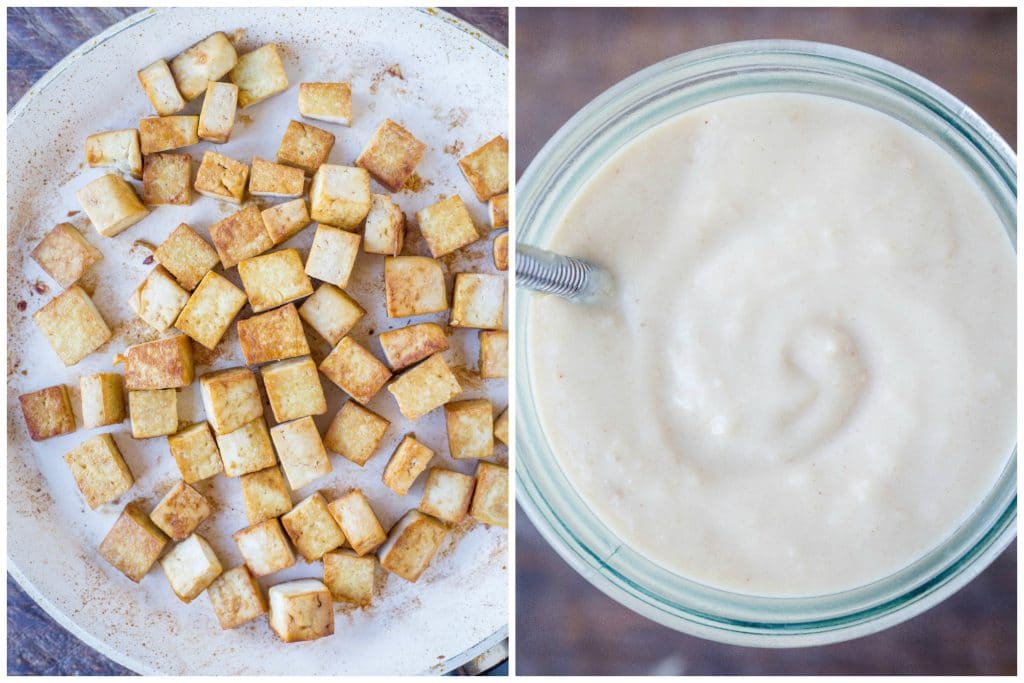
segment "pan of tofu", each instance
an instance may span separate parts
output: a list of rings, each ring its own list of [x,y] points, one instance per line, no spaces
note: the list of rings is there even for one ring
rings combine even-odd
[[[35,85],[10,114],[8,134],[8,571],[63,626],[111,659],[143,674],[408,674],[449,672],[501,644],[507,636],[508,602],[508,150],[507,53],[492,40],[444,12],[411,9],[171,8],[140,12],[75,51]]]

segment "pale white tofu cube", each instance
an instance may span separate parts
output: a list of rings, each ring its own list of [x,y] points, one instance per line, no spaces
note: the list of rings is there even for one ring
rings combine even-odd
[[[344,337],[321,363],[319,369],[324,375],[360,403],[366,404],[375,396],[391,377],[391,371],[370,352],[350,337]]]
[[[238,88],[235,84],[210,81],[207,86],[198,124],[198,134],[201,139],[220,144],[226,143],[230,138],[233,129],[237,106]]]
[[[293,421],[277,425],[270,430],[281,464],[292,490],[297,490],[331,472],[332,467],[316,425],[311,417],[304,417]]]
[[[317,227],[305,266],[306,275],[335,285],[340,288],[347,287],[359,248],[361,238],[359,234],[322,224]]]
[[[508,468],[487,462],[481,462],[478,466],[476,476],[476,486],[470,509],[470,515],[479,521],[488,525],[504,527],[508,527],[508,497],[509,493]]]
[[[276,205],[263,210],[261,214],[266,229],[275,245],[283,243],[302,230],[311,223],[307,207],[304,199],[299,198],[294,200]]]
[[[196,530],[200,524],[212,514],[212,509],[208,501],[203,495],[183,481],[180,481],[168,491],[154,509],[150,516],[154,523],[173,540],[178,541],[184,540]]]
[[[327,404],[315,362],[308,356],[284,360],[265,366],[261,369],[264,385],[276,421],[280,423],[303,417],[324,414],[327,410]]]
[[[161,116],[168,116],[180,111],[185,107],[186,103],[178,89],[168,64],[165,60],[160,59],[136,73],[140,82],[155,111]]]
[[[477,273],[458,273],[455,278],[454,292],[450,324],[455,327],[466,327],[486,329],[496,329],[501,327],[504,319],[504,308],[506,281],[506,276]]]
[[[386,534],[368,500],[360,489],[354,489],[341,497],[331,502],[328,506],[330,513],[336,521],[352,549],[360,556],[372,552],[386,540]]]
[[[74,194],[98,233],[107,237],[113,237],[140,221],[148,215],[149,211],[141,201],[132,186],[119,175],[107,174],[92,181]]]
[[[491,223],[491,227],[495,229],[507,227],[509,223],[508,200],[508,192],[492,197],[489,202],[489,214]],[[507,233],[503,233],[505,243],[507,246]],[[497,239],[495,246],[497,250]],[[504,271],[505,268],[498,268]]]
[[[236,532],[233,536],[245,563],[255,576],[265,576],[295,565],[296,559],[279,521],[275,517]]]
[[[456,524],[462,521],[468,512],[475,485],[475,477],[454,471],[436,467],[430,469],[418,510],[450,524]]]
[[[265,419],[261,416],[235,430],[225,434],[218,434],[216,438],[224,469],[225,476],[236,477],[273,467],[277,462]]]
[[[253,311],[258,313],[307,296],[313,293],[312,283],[304,271],[301,257],[296,249],[288,248],[241,261],[238,265],[239,274]]]
[[[336,601],[345,602],[364,607],[372,603],[377,560],[374,556],[360,556],[350,550],[336,550],[323,555],[324,581]]]
[[[271,628],[283,642],[309,641],[332,635],[334,631],[334,610],[330,591],[321,581],[313,579],[301,579],[276,585],[270,588],[269,593],[270,610],[269,623]]]
[[[234,46],[223,32],[216,32],[205,38],[175,57],[170,64],[170,69],[179,91],[186,100],[191,101],[206,92],[208,83],[219,80],[235,67],[238,59]]]
[[[380,194],[371,194],[372,204],[365,220],[363,247],[365,252],[390,256],[398,256],[403,248],[406,229],[405,216],[402,210],[389,196]]]
[[[91,509],[95,509],[116,499],[130,490],[134,482],[134,478],[112,436],[108,432],[91,437],[65,455],[65,461],[84,499]]]
[[[443,328],[435,323],[421,323],[380,333],[378,339],[386,358],[393,371],[398,371],[414,364],[436,353],[444,351],[450,347]]]
[[[509,233],[506,231],[494,238],[493,242],[492,251],[495,268],[500,271],[508,271],[508,247]]]
[[[462,391],[460,384],[440,353],[436,353],[401,375],[388,386],[388,390],[394,397],[402,413],[407,419],[416,420],[448,402]]]
[[[410,510],[392,527],[387,540],[377,551],[381,566],[386,570],[410,582],[416,582],[428,566],[447,535],[448,527],[440,521],[415,510]]]
[[[282,524],[293,544],[306,561],[310,563],[322,558],[325,553],[335,549],[345,543],[346,537],[328,509],[326,500],[321,493],[316,492],[299,503],[290,511],[281,517]]]
[[[396,449],[384,470],[382,478],[384,484],[398,495],[403,496],[407,494],[417,478],[425,471],[434,455],[433,451],[409,434],[405,436]]]
[[[129,299],[129,305],[144,322],[158,332],[162,332],[172,326],[189,300],[189,293],[179,285],[175,279],[161,266],[156,266],[133,293]]]
[[[244,564],[225,571],[207,587],[207,593],[222,629],[232,629],[252,621],[268,611],[268,607],[261,588],[253,575]]]
[[[182,602],[189,603],[206,589],[223,571],[221,563],[207,541],[196,533],[175,546],[159,561],[174,592]]]
[[[66,367],[75,365],[88,355],[102,346],[112,335],[111,330],[89,296],[81,286],[75,284],[53,299],[33,314],[33,320],[44,334],[51,347]]]
[[[85,149],[87,162],[90,167],[114,167],[120,174],[129,175],[137,179],[142,179],[143,163],[139,135],[137,129],[125,129],[91,134],[86,139]]]
[[[229,73],[230,80],[240,87],[239,106],[243,109],[288,89],[288,80],[280,54],[276,45],[271,43],[238,57],[237,63]]]
[[[46,273],[65,289],[77,282],[89,268],[103,258],[102,252],[90,244],[74,226],[68,223],[60,223],[47,233],[31,253],[32,257]]]
[[[263,407],[256,379],[252,371],[243,366],[205,374],[200,377],[200,393],[207,418],[216,433],[225,434],[235,430],[263,415]]]
[[[473,399],[445,404],[446,425],[450,452],[454,459],[474,459],[487,458],[493,456],[493,426],[494,418],[492,405],[485,399]]]
[[[98,373],[89,375],[83,375],[80,379],[80,389],[83,423],[87,429],[116,424],[123,422],[126,417],[126,412],[124,392],[124,384],[122,376],[116,373]]]
[[[212,350],[216,347],[236,315],[243,307],[247,300],[245,293],[224,277],[211,270],[201,280],[175,322],[175,327],[206,348]]]
[[[496,419],[494,426],[494,436],[504,444],[509,445],[509,438],[508,425],[509,421],[508,414],[508,408]]]
[[[508,332],[503,330],[483,330],[478,333],[479,345],[479,361],[478,365],[481,378],[486,379],[508,378]]]
[[[320,285],[313,294],[306,299],[298,309],[300,317],[315,331],[334,347],[355,325],[365,313],[365,309],[345,292],[330,284],[325,283]]]
[[[323,164],[315,173],[310,190],[310,214],[315,221],[348,230],[355,230],[363,222],[372,205],[369,172],[360,168]]]

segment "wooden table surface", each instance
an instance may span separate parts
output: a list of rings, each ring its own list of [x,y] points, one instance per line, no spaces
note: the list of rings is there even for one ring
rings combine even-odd
[[[61,59],[81,44],[113,24],[137,12],[138,8],[7,8],[8,37],[7,106],[9,111],[24,92]],[[8,604],[8,645],[8,675],[132,675],[129,671],[94,651],[55,622],[7,575]],[[504,45],[508,44],[507,10],[503,8],[444,8],[450,12],[489,34]],[[507,664],[492,672],[499,675],[507,672]]]
[[[1016,147],[1016,18],[1014,10],[914,10],[628,9],[613,10],[519,9],[516,14],[517,114],[517,171],[519,175],[544,143],[580,107],[625,76],[669,56],[711,44],[754,38],[794,38],[836,43],[882,56],[920,73],[959,97],[992,124],[1012,146]],[[1016,670],[1016,556],[1015,543],[979,577],[949,600],[911,621],[879,634],[839,645],[797,650],[769,650],[726,646],[679,634],[628,611],[586,583],[548,547],[520,510],[517,519],[517,672],[521,674],[679,674],[970,673],[1013,674]]]

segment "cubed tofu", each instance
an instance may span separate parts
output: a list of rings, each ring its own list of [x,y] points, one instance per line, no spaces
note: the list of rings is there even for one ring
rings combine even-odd
[[[398,495],[405,496],[417,478],[428,466],[434,455],[432,450],[417,440],[411,434],[405,436],[392,455],[383,472],[382,479],[385,485]]]
[[[243,260],[254,257],[270,249],[273,245],[273,240],[267,231],[263,222],[261,211],[258,205],[250,204],[233,214],[210,226],[209,233],[225,270],[233,267]]]
[[[222,566],[214,551],[206,540],[197,534],[193,534],[173,547],[160,561],[162,567],[172,589],[182,602],[189,603],[206,589],[222,572]]]
[[[184,109],[186,103],[175,83],[173,75],[166,60],[160,59],[136,73],[147,96],[159,116],[168,116],[174,114]]]
[[[370,172],[376,180],[392,192],[400,191],[421,160],[426,150],[426,145],[403,127],[390,119],[386,119],[375,132],[368,144],[356,160],[356,164]]]
[[[143,202],[148,205],[190,205],[192,201],[191,188],[191,171],[192,157],[187,154],[164,153],[147,155],[144,159],[143,180]]]
[[[244,366],[205,374],[200,377],[200,391],[206,416],[215,433],[224,434],[232,432],[255,419],[263,416],[263,407],[257,382],[254,373]]]
[[[271,361],[280,360],[308,355],[310,351],[298,312],[294,304],[290,303],[275,309],[238,321],[237,327],[242,353],[248,365],[257,365]]]
[[[300,254],[295,248],[289,248],[241,261],[238,265],[240,278],[253,311],[258,313],[307,296],[313,293],[312,283],[304,271]]]
[[[375,453],[391,422],[354,401],[346,401],[332,421],[323,440],[326,447],[360,466],[364,465]]]
[[[504,137],[497,136],[459,161],[459,166],[480,202],[484,202],[497,195],[507,192],[508,188],[508,144]]]
[[[102,259],[102,253],[88,242],[76,228],[68,223],[60,223],[47,233],[31,253],[33,260],[55,281],[63,288],[67,288],[79,280],[90,267]]]
[[[448,527],[440,521],[415,510],[410,510],[392,527],[387,540],[377,551],[381,566],[386,570],[410,582],[416,582],[428,566],[447,535]]]
[[[142,179],[143,163],[139,135],[137,129],[125,129],[91,134],[86,139],[86,161],[90,167],[114,167],[120,174],[129,175],[137,179]]]
[[[222,629],[232,629],[250,622],[267,612],[268,607],[261,588],[247,566],[241,565],[225,571],[208,586],[206,591]]]
[[[361,238],[359,234],[321,224],[317,227],[305,266],[306,274],[319,280],[333,284],[340,288],[347,286],[358,252]]]
[[[348,333],[365,313],[364,308],[343,291],[327,283],[320,285],[312,295],[305,300],[298,310],[300,317],[322,337],[334,346]]]
[[[311,417],[304,417],[293,421],[277,425],[270,430],[281,464],[290,487],[294,492],[333,470],[315,423]]]
[[[332,635],[334,631],[334,610],[330,591],[321,581],[313,579],[301,579],[276,585],[269,589],[270,612],[268,621],[271,628],[283,642],[309,641]]]
[[[508,241],[509,233],[505,232],[494,238],[492,246],[494,264],[496,269],[500,271],[508,271]]]
[[[344,337],[321,363],[319,367],[321,372],[358,402],[365,404],[371,400],[391,377],[391,372],[370,352],[350,337]]]
[[[436,353],[444,351],[450,347],[443,328],[435,323],[419,323],[381,333],[378,338],[386,358],[393,371],[397,372],[418,362]]]
[[[132,436],[136,439],[142,439],[170,435],[176,433],[178,429],[177,393],[175,389],[128,391],[128,399]]]
[[[192,294],[175,323],[175,327],[206,348],[213,350],[229,327],[235,316],[243,307],[247,300],[245,293],[224,277],[211,270],[202,279]]]
[[[312,218],[321,223],[348,230],[356,230],[366,217],[372,205],[369,174],[363,169],[336,165],[324,164],[316,170],[310,189],[310,213]]]
[[[454,471],[436,467],[430,469],[426,481],[423,494],[418,508],[421,512],[430,515],[450,524],[457,524],[463,520],[469,509],[475,484],[475,477]]]
[[[312,82],[310,83],[301,83],[299,87],[298,106],[301,115],[306,118],[350,126],[352,119],[351,94],[350,84],[346,82]]]
[[[20,405],[30,437],[35,442],[75,431],[76,427],[74,415],[66,385],[60,384],[18,396]]]
[[[105,343],[113,335],[109,327],[85,290],[75,284],[53,299],[33,314],[33,320],[46,337],[50,345],[65,366],[73,366]]]
[[[131,580],[137,583],[145,576],[156,561],[169,541],[167,537],[151,520],[138,502],[132,502],[127,505],[115,523],[99,546],[99,553],[105,560]]]
[[[189,300],[189,294],[163,267],[157,265],[129,297],[129,305],[144,322],[155,330],[161,332],[172,326]]]
[[[328,506],[330,513],[339,526],[345,538],[358,555],[365,555],[372,552],[384,542],[387,537],[366,497],[360,489],[354,489],[341,497],[332,501]]]
[[[305,187],[305,172],[300,168],[295,168],[287,165],[274,163],[255,156],[251,166],[249,188],[249,194],[253,196],[263,196],[279,198],[298,198],[303,195]]]
[[[322,558],[325,553],[341,546],[346,539],[340,528],[328,509],[327,503],[322,494],[317,491],[299,503],[289,512],[281,517],[282,524],[294,546],[307,562],[313,562]]]
[[[213,151],[206,151],[197,173],[194,187],[197,192],[202,195],[240,205],[244,197],[249,170],[248,165]]]
[[[186,100],[192,101],[207,91],[208,82],[218,81],[235,67],[238,59],[234,46],[223,32],[216,32],[205,38],[175,57],[170,64],[170,69],[179,91]]]
[[[481,378],[487,379],[508,378],[508,332],[501,330],[484,330],[479,332],[479,370]]]
[[[274,518],[238,531],[233,536],[245,563],[255,576],[265,576],[295,565],[295,557],[279,521]]]
[[[182,480],[170,489],[157,505],[150,515],[154,523],[159,528],[173,540],[181,541],[187,538],[197,529],[200,524],[212,514],[212,508],[204,496]]]
[[[324,581],[336,601],[345,602],[364,607],[372,603],[375,575],[376,558],[372,556],[362,557],[349,550],[337,550],[323,555]]]
[[[493,407],[487,399],[474,399],[445,404],[445,412],[447,433],[451,456],[456,459],[474,459],[487,458],[493,456],[493,424],[494,420]]]
[[[148,155],[193,145],[199,143],[198,130],[198,116],[180,116],[153,117],[141,119],[139,123],[141,150],[143,155]]]
[[[491,197],[489,204],[489,214],[492,228],[496,229],[501,228],[508,227],[508,192]]]
[[[305,356],[281,361],[262,367],[261,372],[268,397],[276,422],[285,422],[302,417],[323,414],[328,408],[316,365],[310,356]]]
[[[389,318],[405,317],[440,312],[448,309],[448,303],[444,272],[440,263],[433,259],[420,256],[400,256],[398,257],[386,257],[384,271],[386,308]]]
[[[394,397],[402,414],[408,419],[415,420],[448,402],[462,391],[458,381],[441,354],[437,353],[404,373],[388,386],[388,390]]]
[[[173,275],[181,286],[190,292],[195,289],[205,275],[220,262],[217,252],[208,242],[186,224],[182,222],[154,252],[154,257],[169,272]]]
[[[80,378],[80,388],[83,422],[87,429],[122,423],[127,417],[124,394],[124,385],[122,375],[115,373],[97,373],[89,375],[85,375]]]
[[[206,422],[191,425],[168,437],[168,445],[184,481],[189,484],[210,478],[222,472],[223,468],[218,447],[209,426]]]
[[[311,221],[304,198],[300,198],[269,207],[261,212],[265,227],[275,246],[283,243],[308,226]]]
[[[322,164],[326,164],[335,142],[335,136],[328,131],[292,119],[288,125],[277,152],[277,159],[278,163],[302,169],[305,174],[314,175]]]
[[[113,237],[140,221],[148,215],[149,211],[140,200],[132,186],[119,175],[106,174],[90,182],[75,193],[78,201],[88,216],[92,224],[99,234],[108,237]]]
[[[421,210],[416,215],[420,230],[434,258],[439,258],[478,240],[480,236],[465,204],[459,195],[453,195]]]
[[[125,377],[125,386],[129,391],[180,388],[190,385],[194,377],[194,366],[192,348],[189,338],[183,335],[174,336],[134,345],[127,348],[124,355]]]
[[[229,73],[229,79],[240,88],[238,101],[241,108],[246,108],[288,89],[288,79],[277,46],[271,43],[238,57],[237,64]]]
[[[508,421],[508,410],[507,408],[496,420],[494,424],[494,436],[507,446],[509,444]]]
[[[198,134],[200,138],[217,144],[228,143],[234,126],[238,95],[238,86],[228,83],[210,81],[207,85],[198,125]]]
[[[454,291],[451,316],[449,324],[454,327],[465,327],[487,329],[496,329],[501,327],[504,319],[506,276],[477,273],[460,273],[455,276]]]
[[[476,474],[476,486],[469,512],[472,517],[483,523],[490,525],[504,527],[508,527],[508,471],[507,467],[485,462],[479,462]]]
[[[398,256],[403,248],[406,229],[405,222],[405,216],[400,207],[389,196],[375,193],[371,195],[372,202],[370,210],[365,220],[363,247],[365,252],[390,256]]]
[[[261,416],[226,434],[218,434],[216,438],[222,460],[225,476],[237,477],[274,466],[277,462],[265,419]]]
[[[255,525],[267,520],[279,517],[292,509],[290,494],[283,475],[279,467],[275,466],[241,476],[240,480],[247,519],[250,525]]]
[[[133,476],[111,434],[106,433],[91,437],[65,455],[65,461],[75,481],[87,504],[92,509],[113,501],[130,490],[134,482]]]

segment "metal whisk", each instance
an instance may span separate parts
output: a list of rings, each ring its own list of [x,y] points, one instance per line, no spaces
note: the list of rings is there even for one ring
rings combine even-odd
[[[611,293],[611,277],[606,271],[584,260],[553,253],[528,245],[516,244],[516,284],[539,292],[553,294],[574,301],[591,301]]]

